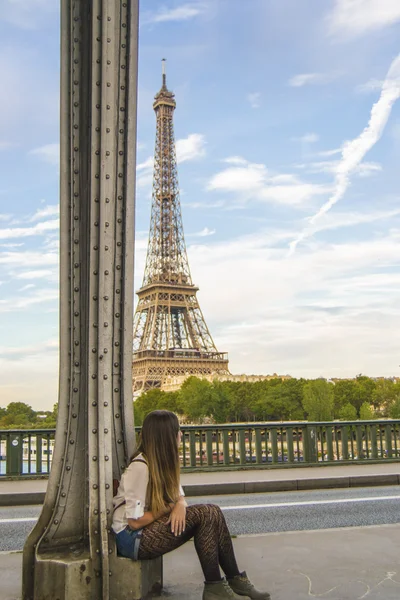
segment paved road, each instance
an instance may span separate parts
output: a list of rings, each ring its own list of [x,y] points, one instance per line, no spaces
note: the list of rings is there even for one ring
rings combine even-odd
[[[346,489],[258,494],[213,496],[205,498],[199,497],[188,499],[189,504],[208,502],[219,504],[223,509],[232,535],[288,531],[309,530],[370,525],[400,523],[400,490],[398,486]],[[0,508],[0,551],[20,550],[40,511],[38,506],[14,507]]]

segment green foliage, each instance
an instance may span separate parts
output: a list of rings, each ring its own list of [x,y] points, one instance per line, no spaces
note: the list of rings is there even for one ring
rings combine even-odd
[[[400,397],[397,397],[393,403],[391,405],[389,409],[389,417],[393,419],[400,419]]]
[[[400,382],[394,383],[391,379],[377,380],[373,394],[372,401],[375,410],[383,417],[389,417],[392,405],[394,405],[400,398]]]
[[[359,418],[366,420],[382,417],[400,418],[400,384],[389,380],[374,380],[359,374],[354,380],[339,380],[334,384],[322,379],[314,380],[277,378],[255,382],[220,381],[216,380],[212,382],[194,377],[189,377],[178,391],[166,392],[159,389],[152,389],[143,394],[134,402],[135,424],[141,425],[146,414],[156,409],[166,409],[177,413],[184,422],[201,423],[208,420],[215,423],[264,421],[299,421],[307,419],[315,421],[324,421],[333,419],[354,420]],[[22,429],[55,428],[57,419],[57,404],[49,411],[35,412],[30,405],[20,402],[12,402],[5,408],[0,408],[0,429]]]
[[[365,402],[361,405],[360,410],[360,419],[363,420],[371,420],[375,419],[375,415],[374,411],[371,407],[367,402]]]
[[[327,421],[332,420],[333,416],[334,398],[334,386],[323,379],[316,379],[305,384],[303,392],[303,407],[307,414],[308,420],[313,421]]]
[[[357,411],[355,407],[349,401],[348,403],[343,405],[340,410],[338,415],[341,420],[348,421],[352,421],[357,419]]]

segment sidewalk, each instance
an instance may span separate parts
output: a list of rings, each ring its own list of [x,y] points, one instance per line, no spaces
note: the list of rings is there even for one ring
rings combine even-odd
[[[356,464],[332,466],[298,467],[274,469],[256,469],[225,471],[183,473],[181,480],[187,496],[198,496],[263,492],[304,490],[329,488],[384,485],[400,485],[400,462],[373,464]],[[0,506],[10,506],[43,503],[44,496],[47,485],[47,479],[32,479],[34,480],[0,481]]]
[[[398,561],[398,542],[400,535],[400,525],[378,526],[309,531],[237,537],[234,542],[239,568],[247,570],[248,574],[256,585],[270,591],[273,600],[308,600],[312,597],[321,597],[327,600],[398,600],[400,593],[400,569]],[[164,597],[174,600],[200,600],[203,586],[202,575],[192,541],[164,557]],[[3,553],[0,560],[0,575],[1,581],[0,600],[20,600],[22,553]]]

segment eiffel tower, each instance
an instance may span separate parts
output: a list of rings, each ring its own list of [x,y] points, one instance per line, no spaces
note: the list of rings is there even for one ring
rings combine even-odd
[[[156,116],[156,130],[151,217],[148,249],[142,286],[137,293],[139,299],[134,319],[133,342],[133,386],[136,394],[149,389],[162,387],[167,377],[191,375],[216,375],[229,373],[227,354],[218,352],[203,316],[196,295],[199,288],[192,284],[184,237],[180,203],[173,121],[173,114],[176,107],[175,96],[166,87],[165,58],[162,62],[162,87],[155,97],[153,106]]]

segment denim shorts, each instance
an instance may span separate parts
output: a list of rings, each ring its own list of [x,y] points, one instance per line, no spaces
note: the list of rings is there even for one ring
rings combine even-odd
[[[116,534],[116,542],[118,555],[135,560],[138,560],[138,556],[140,541],[142,533],[142,529],[134,530],[127,525],[123,530]]]

